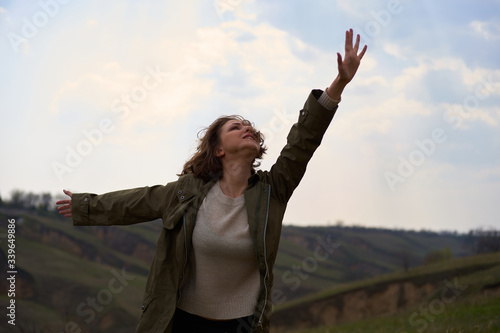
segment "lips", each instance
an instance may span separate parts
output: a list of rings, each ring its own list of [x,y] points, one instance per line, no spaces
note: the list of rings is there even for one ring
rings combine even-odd
[[[249,134],[246,135],[242,138],[245,139],[251,139],[255,141],[256,141],[255,137],[253,135]]]

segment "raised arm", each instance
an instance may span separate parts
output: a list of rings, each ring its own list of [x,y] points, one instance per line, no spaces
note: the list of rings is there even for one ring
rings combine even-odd
[[[281,151],[280,155],[268,174],[276,197],[281,201],[287,202],[305,173],[307,164],[320,143],[337,109],[344,88],[353,78],[368,47],[363,47],[362,51],[358,54],[360,39],[359,34],[356,38],[356,42],[353,46],[353,30],[346,31],[345,52],[344,60],[339,52],[337,55],[338,74],[326,91],[313,90],[299,114],[298,121],[292,127],[287,137],[287,144]]]

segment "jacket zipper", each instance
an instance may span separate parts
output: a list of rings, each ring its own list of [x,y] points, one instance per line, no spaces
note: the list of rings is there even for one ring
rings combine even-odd
[[[264,305],[261,312],[258,322],[258,326],[262,328],[262,318],[264,314],[267,303],[268,293],[267,286],[266,282],[268,273],[267,254],[266,247],[266,234],[268,222],[269,205],[270,203],[271,188],[270,184],[267,184],[268,188],[267,203],[266,209],[266,213],[264,229],[263,237],[264,257],[264,261],[266,269],[265,275],[264,278],[264,288],[265,292]]]
[[[184,234],[185,260],[184,264],[183,269],[179,283],[181,283],[184,278],[185,272],[187,265],[188,259],[187,240],[186,221],[185,217],[185,213],[183,213],[183,222]],[[179,286],[178,294],[178,298],[177,302],[179,302],[181,298],[181,289]]]

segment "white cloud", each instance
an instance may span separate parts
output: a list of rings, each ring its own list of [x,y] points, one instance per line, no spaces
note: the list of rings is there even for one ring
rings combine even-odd
[[[84,118],[87,126],[95,126],[102,117],[110,117],[114,119],[115,130],[106,140],[116,145],[133,149],[145,144],[151,149],[161,141],[163,133],[154,128],[171,128],[175,131],[181,130],[172,126],[179,118],[190,115],[200,119],[200,126],[209,125],[201,122],[208,115],[217,116],[224,113],[246,113],[260,123],[267,124],[274,117],[273,108],[290,107],[300,109],[312,85],[322,81],[325,86],[334,78],[329,76],[324,80],[324,73],[317,68],[335,70],[335,54],[325,54],[288,35],[283,31],[265,23],[254,25],[240,21],[226,21],[215,27],[198,28],[190,38],[164,38],[136,45],[135,50],[155,50],[156,59],[162,59],[158,65],[153,62],[148,65],[154,68],[158,66],[162,72],[168,72],[168,77],[134,108],[130,107],[126,117],[118,118],[122,113],[113,113],[113,101],[123,100],[122,95],[131,95],[135,87],[140,86],[147,72],[145,68],[129,67],[123,59],[105,62],[103,57],[100,61],[86,62],[84,58],[78,68],[67,74],[66,78],[54,92],[50,105],[51,112],[60,116],[72,114]],[[267,143],[278,152],[281,148],[280,137],[284,132],[274,133]],[[147,133],[141,133],[139,141],[134,133],[139,133],[146,125],[152,129]],[[382,83],[383,77],[373,77],[369,83]],[[308,57],[315,57],[315,62],[302,58],[303,52],[308,52]],[[90,107],[85,110],[80,110],[83,103]],[[242,80],[237,85],[233,79]],[[201,113],[205,113],[204,117],[197,117]],[[91,35],[100,33],[92,30]],[[123,108],[124,103],[118,105]]]
[[[370,72],[370,71],[378,69],[378,63],[375,57],[371,56],[369,50],[365,55],[362,60],[362,68],[363,72]],[[341,52],[342,56],[345,56],[342,54]],[[340,49],[339,52],[341,51]]]
[[[402,91],[411,89],[412,85],[418,84],[421,79],[429,70],[426,64],[420,62],[417,66],[408,67],[402,70],[402,74],[395,78],[393,82],[394,82],[394,87],[398,90]]]
[[[496,21],[489,21],[491,22],[483,21],[479,21],[475,20],[477,21],[472,21],[469,25],[473,30],[487,40],[491,41],[495,41],[500,39],[500,22]]]
[[[87,26],[89,27],[93,27],[98,25],[98,21],[93,19],[89,20],[86,23]]]
[[[439,57],[431,58],[423,56],[417,59],[417,65],[409,67],[403,69],[401,74],[394,79],[394,85],[399,92],[421,92],[424,99],[424,92],[438,89],[444,93],[450,91],[453,87],[460,90],[461,95],[455,98],[465,99],[476,96],[482,101],[490,96],[500,94],[500,70],[479,67],[473,68],[468,67],[463,59],[455,57]],[[448,77],[449,86],[435,85],[430,85],[425,80],[427,76],[437,72]]]
[[[495,182],[500,182],[500,166],[492,166],[490,167],[484,167],[474,171],[473,177],[474,177],[480,180],[490,182],[494,181]]]
[[[471,120],[476,120],[482,122],[487,125],[491,127],[499,127],[499,123],[500,119],[499,115],[500,113],[500,108],[483,108],[481,109],[475,110],[475,111],[471,113]]]
[[[364,78],[360,78],[356,80],[356,85],[361,86],[371,86],[375,85],[381,87],[387,87],[388,83],[387,78],[381,75],[374,75],[376,76],[372,76]]]
[[[109,97],[114,95],[117,96],[121,93],[127,92],[133,85],[133,80],[137,81],[139,74],[129,71],[116,62],[103,63],[101,68],[95,68],[94,72],[86,71],[81,71],[81,75],[76,78],[69,78],[62,84],[54,95],[51,102],[50,107],[51,113],[56,114],[60,113],[60,105],[64,100],[69,101],[83,99],[89,100],[101,109],[107,109],[110,104]]]
[[[347,13],[352,17],[358,18],[362,18],[364,16],[360,13],[362,13],[366,11],[366,7],[364,2],[362,1],[349,1],[337,0],[336,3],[339,9],[340,9]]]
[[[474,122],[481,122],[490,127],[499,127],[500,117],[500,108],[496,107],[480,107],[468,108],[463,104],[449,104],[446,103],[442,104],[443,114],[446,118],[445,119],[454,127],[464,130],[470,129]]]
[[[397,58],[406,60],[409,58],[404,54],[407,53],[405,49],[404,51],[400,45],[395,43],[391,43],[387,42],[388,43],[384,43],[383,48],[385,52],[396,57]]]

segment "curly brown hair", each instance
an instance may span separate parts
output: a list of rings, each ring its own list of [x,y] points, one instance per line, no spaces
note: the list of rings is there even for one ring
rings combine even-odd
[[[252,127],[253,133],[260,145],[259,153],[252,163],[252,174],[255,173],[255,168],[260,166],[260,160],[268,148],[264,146],[264,138],[261,132],[256,130],[253,124],[240,115],[231,115],[229,116],[221,116],[214,121],[210,126],[202,130],[198,134],[199,142],[195,153],[184,165],[182,172],[178,176],[192,173],[197,177],[201,178],[207,181],[213,178],[219,179],[222,177],[223,169],[222,164],[219,158],[215,156],[215,149],[220,143],[220,132],[222,127],[227,121],[234,120],[242,121],[243,125]]]

